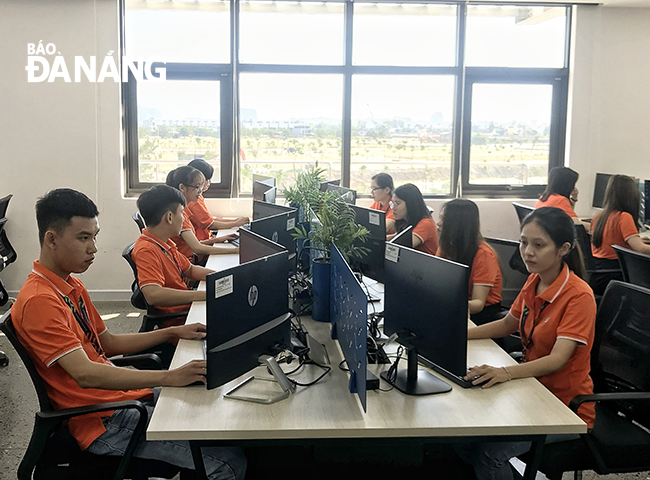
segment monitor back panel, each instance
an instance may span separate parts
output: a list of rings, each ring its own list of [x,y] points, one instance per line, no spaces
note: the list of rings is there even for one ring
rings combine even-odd
[[[284,251],[286,251],[286,248],[266,238],[247,229],[243,228],[239,230],[240,235],[239,250],[239,263],[242,264],[249,262]]]
[[[283,246],[288,250],[289,254],[295,253],[295,240],[292,235],[297,224],[297,210],[293,210],[288,212],[279,214],[253,221],[250,225],[250,230]]]
[[[253,220],[257,220],[271,216],[283,213],[288,213],[296,209],[295,208],[282,205],[277,205],[273,203],[268,203],[263,201],[253,200]]]
[[[356,246],[370,249],[367,254],[354,262],[360,269],[364,275],[383,283],[384,279],[384,263],[386,231],[385,222],[385,212],[350,204],[350,208],[354,211],[356,219],[356,223],[368,229],[370,233],[365,242],[358,240],[355,243]]]

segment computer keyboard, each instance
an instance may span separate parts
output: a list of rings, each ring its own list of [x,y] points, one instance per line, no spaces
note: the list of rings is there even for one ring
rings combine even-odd
[[[235,238],[237,239],[228,240],[227,242],[237,247],[239,247],[240,243],[239,238]]]

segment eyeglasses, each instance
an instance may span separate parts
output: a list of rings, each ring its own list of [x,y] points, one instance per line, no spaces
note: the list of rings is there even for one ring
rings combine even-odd
[[[380,187],[372,187],[372,185],[370,189],[372,193],[373,192],[376,190],[378,190],[382,188]]]
[[[201,185],[189,185],[186,187],[190,188],[194,188],[200,191],[203,190],[204,184],[199,184]]]

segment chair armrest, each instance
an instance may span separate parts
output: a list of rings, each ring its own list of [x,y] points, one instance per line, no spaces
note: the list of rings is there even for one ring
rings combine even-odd
[[[36,413],[34,428],[28,447],[18,470],[18,478],[32,478],[32,473],[54,428],[63,422],[77,416],[93,413],[117,410],[134,409],[138,411],[139,418],[114,477],[115,480],[123,478],[138,442],[144,433],[148,419],[148,414],[145,405],[139,400],[118,401],[65,409],[56,411],[40,412]]]
[[[141,354],[125,356],[111,357],[110,360],[115,366],[131,366],[139,370],[162,370],[162,361],[158,355],[151,353],[144,353],[146,354]]]
[[[594,270],[586,270],[586,273],[592,274],[593,273],[605,274],[614,273],[622,273],[622,269],[596,269]]]
[[[588,395],[580,395],[576,396],[570,401],[569,408],[576,413],[582,403],[591,402],[602,402],[624,400],[650,400],[650,392],[622,392],[618,393],[600,393]]]
[[[185,311],[165,313],[157,313],[153,308],[151,313],[147,312],[146,316],[153,320],[162,320],[171,319],[179,317],[188,315],[189,311]]]

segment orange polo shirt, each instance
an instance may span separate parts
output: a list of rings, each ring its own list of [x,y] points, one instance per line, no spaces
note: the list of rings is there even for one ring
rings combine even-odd
[[[183,276],[190,269],[191,265],[188,259],[180,254],[175,244],[171,239],[165,242],[144,229],[136,242],[132,252],[132,257],[136,265],[138,273],[138,283],[141,289],[145,286],[152,284],[179,290],[189,290]],[[159,306],[155,307],[162,312],[176,312],[189,310],[190,304],[175,306]]]
[[[561,209],[571,217],[573,218],[577,218],[577,215],[574,211],[569,199],[568,198],[558,194],[551,194],[545,202],[538,200],[534,206],[535,209],[543,207],[553,207]]]
[[[422,240],[422,243],[415,248],[418,250],[435,256],[438,249],[438,243],[437,228],[433,219],[429,218],[422,218],[412,230],[412,233]]]
[[[564,367],[557,371],[537,379],[567,405],[577,395],[593,394],[593,383],[590,375],[590,354],[594,339],[596,307],[592,289],[565,265],[556,280],[541,295],[536,295],[536,290],[540,277],[536,274],[531,274],[512,306],[510,312],[514,317],[521,320],[525,305],[530,310],[523,329],[522,340],[531,338],[531,331],[535,325],[532,337],[532,345],[526,350],[525,361],[531,361],[549,355],[558,338],[566,338],[576,342],[577,346]],[[593,403],[585,403],[579,409],[578,414],[587,424],[589,428],[593,427],[595,416],[595,408]],[[545,302],[549,304],[539,313]]]
[[[630,248],[627,242],[630,238],[639,235],[637,226],[632,216],[628,212],[615,211],[610,214],[606,221],[603,231],[601,247],[597,248],[591,244],[592,255],[597,258],[612,259],[617,259],[616,251],[611,246],[616,245],[626,248]],[[591,222],[592,236],[599,214],[596,214]]]
[[[19,340],[26,349],[45,385],[49,399],[56,409],[72,408],[107,402],[141,399],[152,394],[151,389],[117,390],[106,390],[94,388],[81,388],[75,381],[57,362],[60,358],[77,349],[83,349],[90,361],[112,365],[101,349],[101,336],[106,330],[106,326],[92,303],[87,291],[80,280],[71,276],[64,280],[35,260],[32,272],[22,287],[12,308],[12,320]],[[112,415],[112,411],[74,417],[68,421],[68,429],[83,451],[97,438],[106,431],[101,419]],[[80,298],[88,314],[87,335],[75,318],[70,307],[64,302],[63,295],[67,296],[80,313]]]
[[[214,220],[208,209],[204,201],[202,194],[196,202],[191,202],[186,206],[184,210],[189,212],[189,218],[195,229],[195,235],[199,241],[209,239],[210,237],[210,230],[207,228],[212,224]]]
[[[489,286],[490,288],[485,304],[487,306],[495,304],[501,301],[502,279],[498,259],[493,249],[485,242],[481,242],[473,261],[470,274],[469,291],[471,297],[474,285]]]
[[[390,201],[386,203],[386,207],[382,207],[380,202],[378,201],[372,204],[370,208],[372,209],[384,211],[385,213],[385,218],[394,220],[394,215],[391,207],[390,206]]]
[[[178,250],[187,258],[192,258],[194,253],[184,239],[180,236],[175,236],[170,239],[174,242]],[[183,211],[183,221],[180,232],[187,231],[191,231],[196,237],[196,230],[190,219],[190,213],[185,208]]]

